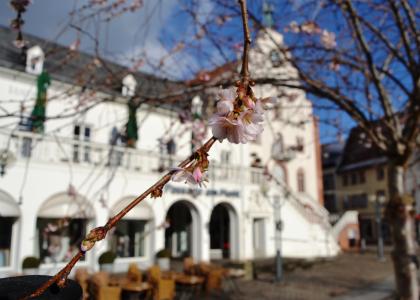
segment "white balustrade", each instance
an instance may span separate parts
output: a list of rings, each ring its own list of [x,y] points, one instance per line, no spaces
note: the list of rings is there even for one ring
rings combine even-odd
[[[29,158],[32,161],[43,163],[62,163],[83,166],[102,166],[112,168],[121,168],[132,172],[153,173],[162,173],[177,165],[184,157],[164,155],[157,152],[119,146],[112,146],[107,144],[76,140],[71,138],[61,137],[50,135],[35,134],[31,132],[21,131],[0,130],[0,151],[7,151],[15,156],[16,161],[24,161]],[[235,184],[241,183],[259,185],[263,182],[264,178],[263,169],[259,168],[248,168],[235,165],[223,165],[212,161],[209,167],[209,180],[220,181]]]

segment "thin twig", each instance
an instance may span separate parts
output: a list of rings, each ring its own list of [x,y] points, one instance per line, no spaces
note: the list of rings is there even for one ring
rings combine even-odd
[[[242,82],[247,89],[248,84],[250,80],[249,67],[248,69],[249,54],[249,50],[251,43],[251,39],[248,22],[248,16],[247,9],[246,0],[239,0],[239,3],[241,7],[242,20],[243,26],[244,43],[243,48],[242,63],[241,74],[242,78]]]
[[[171,171],[166,174],[159,180],[143,193],[132,201],[132,202],[116,215],[107,221],[106,226],[94,228],[88,235],[87,239],[94,244],[97,241],[99,241],[105,238],[107,233],[133,208],[148,196],[152,194],[154,191],[158,190],[162,191],[163,188],[171,178],[173,172]],[[75,264],[83,257],[86,252],[80,249],[78,253],[74,256],[70,262],[53,277],[46,282],[35,291],[28,296],[27,296],[22,299],[28,299],[42,295],[52,284],[56,283],[60,286],[64,285],[65,281]],[[211,137],[208,141],[188,158],[179,164],[178,167],[184,168],[188,166],[195,158],[198,153],[208,153],[212,146],[213,146],[217,138]]]
[[[116,215],[110,219],[108,221],[103,227],[98,227],[90,231],[90,232],[82,243],[81,247],[79,251],[64,268],[59,271],[56,275],[51,278],[31,294],[21,299],[26,299],[36,297],[41,295],[54,283],[61,287],[65,285],[67,278],[75,264],[93,247],[96,242],[104,239],[109,231],[111,229],[132,209],[148,196],[159,197],[162,195],[163,188],[169,181],[174,172],[172,171],[166,174],[159,180],[144,192],[132,201],[132,202]],[[250,79],[248,64],[248,54],[251,41],[248,24],[248,16],[246,6],[246,0],[239,0],[240,6],[241,6],[243,26],[244,38],[244,50],[242,63],[241,78],[242,76],[241,84],[249,93],[253,93],[249,87]],[[216,141],[216,137],[211,137],[206,143],[185,160],[178,165],[181,168],[189,167],[195,159],[203,154],[207,154]],[[86,241],[86,249],[82,247]]]

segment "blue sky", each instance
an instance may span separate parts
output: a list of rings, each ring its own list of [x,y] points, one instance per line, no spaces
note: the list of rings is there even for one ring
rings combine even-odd
[[[77,31],[68,26],[72,23],[84,28],[89,28],[90,32],[100,31],[101,55],[123,63],[132,57],[139,57],[145,54],[154,64],[158,64],[160,59],[166,56],[170,48],[182,37],[193,35],[200,29],[193,25],[187,14],[179,12],[179,2],[174,0],[162,0],[144,1],[146,6],[133,13],[126,13],[122,16],[116,18],[111,22],[88,22],[80,23],[79,17],[71,18],[69,14],[76,6],[81,7],[88,0],[68,0],[64,1],[50,0],[34,0],[24,15],[25,24],[24,31],[49,40],[53,40],[65,45],[69,45],[77,39]],[[180,55],[171,56],[165,60],[163,69],[177,77],[186,77],[191,76],[192,71],[216,66],[225,62],[209,42],[203,41],[200,50],[189,50]],[[11,19],[15,18],[15,13],[10,7],[8,1],[0,1],[0,24],[8,26]],[[195,8],[199,12],[198,21],[203,22],[215,8],[210,0],[200,0]],[[321,136],[323,141],[334,139],[337,131],[334,127],[321,123]],[[89,52],[93,51],[93,43],[87,36],[81,36],[81,50]],[[223,35],[228,36],[234,30],[238,30],[235,20],[231,26],[223,27]],[[250,8],[258,13],[261,5],[256,2],[250,0]],[[155,72],[153,67],[145,65],[140,70],[150,72]],[[304,0],[293,2],[296,9],[305,4]],[[324,112],[316,111],[322,118],[327,117]],[[227,51],[227,56],[232,58],[232,52]],[[235,38],[241,39],[241,36]]]
[[[93,22],[90,20],[81,24],[78,17],[71,18],[69,14],[75,6],[76,2],[78,7],[89,1],[82,1],[68,0],[64,1],[50,0],[34,0],[27,11],[24,15],[25,22],[24,31],[41,37],[49,40],[53,40],[65,45],[69,45],[77,39],[77,31],[69,27],[69,24],[75,24],[83,28],[89,28],[89,32],[100,31],[101,54],[110,57],[117,55],[123,57],[127,54],[140,49],[149,49],[149,53],[154,57],[162,56],[164,52],[158,41],[159,36],[162,28],[167,25],[168,18],[171,16],[176,1],[147,1],[144,8],[133,13],[127,13],[120,17],[116,18],[111,22]],[[7,26],[15,13],[11,10],[7,1],[0,1],[0,23]],[[86,36],[82,36],[81,49],[85,51],[93,51],[93,43]],[[151,16],[148,26],[144,26],[145,15]],[[160,2],[166,2],[161,6]]]

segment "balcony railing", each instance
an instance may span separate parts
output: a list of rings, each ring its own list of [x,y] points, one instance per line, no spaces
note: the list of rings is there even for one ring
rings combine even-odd
[[[99,166],[111,168],[119,168],[134,172],[152,174],[160,174],[175,166],[181,161],[185,159],[185,157],[163,154],[155,151],[151,151],[120,146],[112,146],[107,144],[84,141],[48,135],[35,134],[30,132],[18,131],[0,131],[0,153],[7,153],[13,157],[13,161],[23,161],[29,159],[34,162],[50,164],[57,164],[59,163],[77,165],[81,167],[86,166]],[[264,180],[263,169],[259,168],[252,168],[235,165],[222,165],[215,162],[210,163],[208,178],[212,180],[238,184],[242,182],[248,184],[260,184]],[[9,158],[8,164],[13,164]]]

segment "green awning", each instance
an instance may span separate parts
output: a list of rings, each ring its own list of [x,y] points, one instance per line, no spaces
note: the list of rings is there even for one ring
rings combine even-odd
[[[30,127],[31,131],[38,133],[44,132],[44,124],[46,117],[47,90],[50,84],[50,75],[46,72],[42,72],[37,79],[37,95],[35,105],[31,114],[31,118]]]

